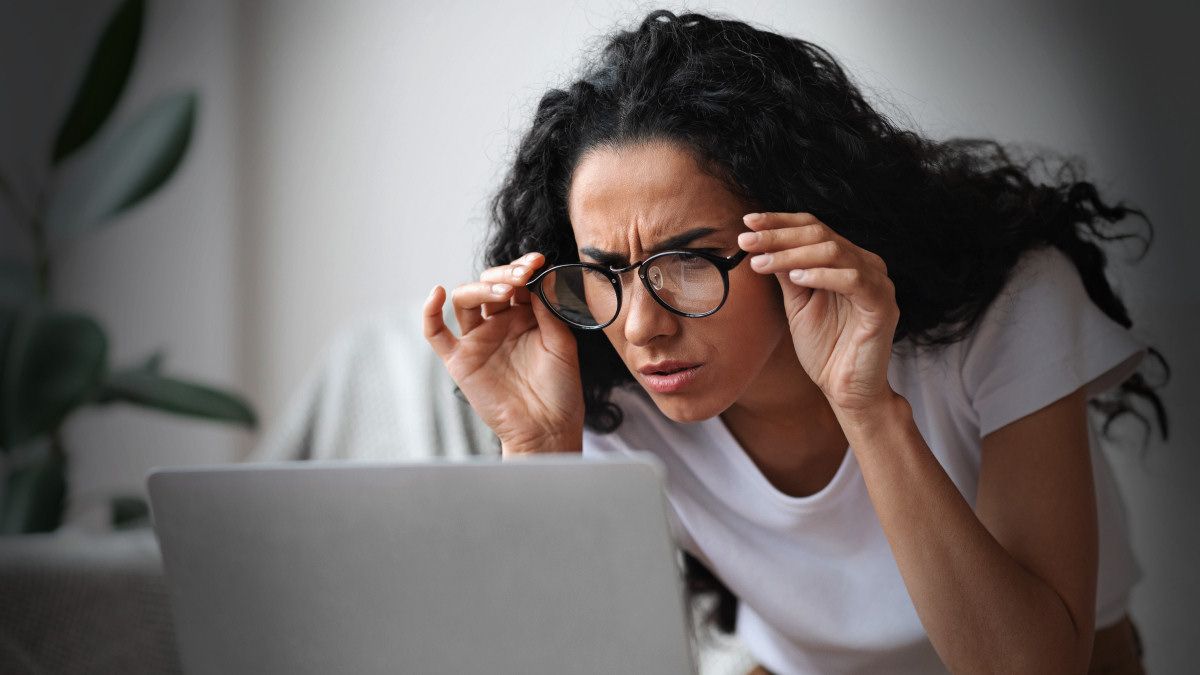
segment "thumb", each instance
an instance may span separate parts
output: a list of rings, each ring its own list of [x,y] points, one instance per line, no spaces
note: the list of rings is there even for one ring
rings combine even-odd
[[[551,351],[569,355],[574,353],[576,347],[574,336],[567,324],[552,313],[537,294],[531,294],[531,307],[541,335],[541,339],[544,347]]]
[[[781,287],[783,298],[785,303],[785,307],[794,307],[794,311],[797,312],[803,309],[811,298],[815,289],[798,284],[790,279],[788,272],[780,272],[775,274]]]

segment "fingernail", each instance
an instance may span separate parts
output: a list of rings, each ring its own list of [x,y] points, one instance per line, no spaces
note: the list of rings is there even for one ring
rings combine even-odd
[[[789,272],[789,278],[794,282],[798,283],[802,281],[805,275],[805,270],[801,269],[795,269]]]
[[[744,232],[739,234],[737,238],[739,246],[740,247],[744,248],[758,243],[761,238],[760,234],[756,232]]]
[[[493,294],[497,295],[501,295],[509,291],[512,287],[507,284],[494,284],[492,287]]]
[[[518,278],[524,274],[526,270],[526,268],[522,266],[518,266],[511,269],[511,274],[514,278]]]
[[[772,256],[770,253],[757,255],[751,258],[751,266],[756,269],[759,269],[766,266],[771,262]]]
[[[436,292],[438,287],[435,285],[428,294],[427,299],[432,298]]]
[[[755,222],[763,218],[763,214],[759,213],[751,213],[747,214],[743,217],[744,222]]]

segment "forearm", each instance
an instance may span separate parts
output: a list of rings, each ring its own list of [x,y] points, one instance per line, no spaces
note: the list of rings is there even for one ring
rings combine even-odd
[[[914,422],[908,401],[897,395],[892,404],[873,410],[869,420],[838,416],[860,466],[871,499],[917,613],[939,656],[953,672],[1083,672],[1088,664],[1068,663],[1074,658],[1079,637],[1065,604],[1050,586],[1018,563],[987,530],[927,445]]]

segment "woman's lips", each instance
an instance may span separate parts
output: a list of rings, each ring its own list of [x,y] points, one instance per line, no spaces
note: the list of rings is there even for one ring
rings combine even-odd
[[[698,370],[704,365],[699,364],[680,371],[663,375],[651,373],[642,373],[647,388],[658,393],[674,393],[687,387],[696,379]]]

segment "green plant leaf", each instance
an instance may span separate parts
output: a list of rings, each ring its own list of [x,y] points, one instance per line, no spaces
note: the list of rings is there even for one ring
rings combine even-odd
[[[61,523],[65,505],[66,483],[66,463],[64,453],[53,451],[49,439],[41,438],[33,442],[37,445],[21,449],[22,453],[33,459],[16,467],[4,477],[6,484],[0,508],[0,535],[54,531]]]
[[[144,0],[125,0],[110,19],[95,48],[71,106],[58,132],[52,154],[52,163],[57,164],[89,141],[110,115],[122,93],[130,75],[140,40],[144,14]]]
[[[49,232],[57,236],[76,234],[99,224],[139,202],[163,185],[177,169],[189,146],[196,115],[197,95],[191,91],[173,94],[160,98],[118,134],[102,138],[100,144],[65,175],[52,196],[47,208],[46,225]]]
[[[165,358],[165,353],[161,350],[155,352],[144,361],[139,367],[142,370],[152,373],[159,373]]]
[[[112,498],[110,503],[111,509],[111,517],[110,522],[114,529],[122,530],[140,527],[150,524],[150,512],[147,502],[140,496],[123,495]]]
[[[232,423],[251,428],[257,425],[256,416],[247,403],[236,395],[205,386],[163,376],[142,367],[112,373],[102,387],[97,402],[104,403],[121,401],[186,416]]]
[[[105,333],[94,320],[84,315],[52,310],[29,304],[12,314],[0,363],[0,446],[12,448],[32,438],[55,430],[66,415],[87,400],[103,377],[108,347]]]

